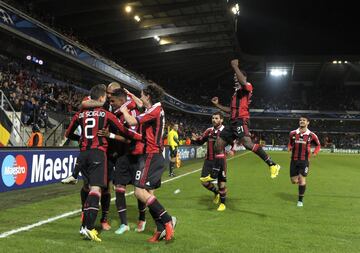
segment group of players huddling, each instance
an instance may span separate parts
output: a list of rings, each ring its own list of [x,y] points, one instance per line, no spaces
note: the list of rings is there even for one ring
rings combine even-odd
[[[80,171],[82,174],[84,183],[80,193],[82,205],[82,221],[80,232],[85,238],[100,242],[99,232],[94,228],[101,201],[102,216],[100,220],[102,229],[107,230],[112,229],[107,219],[111,199],[109,187],[111,181],[114,186],[116,197],[115,201],[121,225],[114,233],[122,234],[130,230],[127,220],[126,200],[125,195],[127,185],[131,184],[135,187],[134,194],[138,201],[139,220],[135,231],[144,232],[146,224],[145,213],[147,208],[156,225],[155,233],[147,241],[154,243],[162,240],[169,241],[174,238],[174,231],[177,221],[176,217],[170,215],[155,196],[154,191],[161,186],[161,177],[165,169],[163,153],[163,136],[165,124],[165,115],[161,102],[164,95],[163,89],[155,83],[150,84],[142,90],[140,99],[117,83],[110,83],[107,87],[103,85],[97,85],[92,88],[89,96],[83,100],[80,111],[75,114],[65,134],[70,139],[79,141],[81,151],[72,175],[61,182],[66,183],[76,183]],[[249,107],[253,90],[253,86],[247,80],[245,72],[239,70],[239,63],[236,59],[231,61],[231,65],[234,71],[235,90],[229,107],[220,104],[218,98],[214,97],[211,101],[220,111],[212,114],[212,127],[208,128],[201,136],[192,134],[192,144],[201,145],[207,142],[207,152],[200,179],[203,186],[214,194],[214,203],[218,204],[218,211],[226,210],[225,202],[226,198],[226,157],[225,146],[229,145],[240,144],[260,157],[269,167],[271,178],[276,178],[281,168],[270,158],[259,144],[254,144],[251,139],[249,129]],[[317,136],[308,129],[309,119],[305,116],[300,118],[298,129],[291,132],[289,142],[289,150],[292,150],[290,173],[292,183],[299,185],[299,194],[298,207],[303,206],[303,198],[306,186],[306,178],[309,168],[310,145],[314,142],[316,146],[313,154],[317,154],[321,148]],[[223,126],[223,115],[222,111],[230,116],[230,126]],[[174,176],[173,172],[174,160],[171,159],[170,170],[170,176]],[[171,148],[171,157],[176,156],[176,145]]]

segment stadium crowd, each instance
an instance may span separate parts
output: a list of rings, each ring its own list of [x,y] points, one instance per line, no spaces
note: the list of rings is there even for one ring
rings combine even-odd
[[[258,83],[254,82],[254,93],[251,98],[251,109],[265,109],[266,111],[289,110],[307,110],[340,111],[360,111],[360,100],[357,95],[360,91],[360,87],[354,86],[350,86],[332,87],[323,92],[326,87],[322,86],[304,86],[304,84],[289,85],[285,85],[278,86],[273,83]],[[224,104],[230,103],[229,99],[232,94],[232,89],[223,88],[229,85],[221,81],[216,84],[206,83],[196,83],[197,90],[191,88],[196,84],[187,83],[183,81],[174,79],[170,80],[163,79],[164,86],[169,88],[167,91],[171,94],[176,94],[176,97],[187,103],[203,105],[207,106],[211,105],[210,99],[216,96]],[[168,83],[172,85],[165,85]]]
[[[65,85],[60,81],[48,82],[46,77],[52,77],[52,75],[42,68],[32,64],[0,54],[0,88],[9,100],[14,110],[21,113],[21,119],[23,123],[28,125],[36,123],[41,127],[51,128],[54,127],[49,120],[48,115],[49,111],[65,114],[70,114],[76,111],[83,97],[87,95],[86,90],[81,90],[66,80],[69,85]],[[342,137],[336,132],[341,133],[357,132],[360,127],[358,122],[354,121],[324,120],[311,120],[310,129],[319,134],[320,140],[324,143],[327,137],[335,147],[355,147],[359,145],[359,138],[350,135]],[[253,138],[257,142],[264,140],[266,144],[286,145],[287,141],[287,131],[294,129],[297,125],[297,119],[290,120],[278,119],[251,119],[251,128],[254,134]],[[166,106],[166,122],[168,131],[170,124],[179,123],[179,139],[184,140],[191,137],[191,133],[201,133],[211,125],[210,116],[193,115],[187,114]],[[281,109],[305,109],[305,103],[301,105],[301,101],[292,100],[290,96],[268,97],[260,92],[255,97],[262,97],[256,101],[260,102],[253,102],[261,108],[276,111],[282,105]],[[224,94],[218,86],[210,95],[198,94],[193,90],[186,92],[187,87],[182,87],[182,92],[177,92],[175,87],[175,94],[186,94],[185,102],[198,101],[203,101],[207,106],[212,96]],[[349,108],[353,110],[358,109],[356,99],[345,99],[344,104],[346,101],[354,106]],[[342,103],[333,103],[330,101],[325,108],[331,108],[330,104],[344,108]],[[265,130],[270,129],[277,131],[273,133]],[[338,93],[340,97],[345,94]],[[198,89],[203,91],[208,89]],[[326,132],[326,134],[320,134],[322,132]]]
[[[2,90],[16,112],[21,112],[21,119],[23,123],[29,125],[35,123],[42,127],[48,127],[52,128],[53,126],[49,120],[48,115],[49,111],[65,113],[70,113],[76,111],[81,100],[86,94],[80,92],[72,85],[63,86],[55,82],[54,83],[46,82],[44,76],[51,76],[39,68],[38,68],[20,61],[16,60],[4,55],[0,55],[0,90]]]

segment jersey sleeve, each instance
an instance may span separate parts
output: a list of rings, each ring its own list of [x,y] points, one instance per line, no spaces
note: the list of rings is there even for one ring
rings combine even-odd
[[[294,143],[294,142],[293,138],[294,134],[293,132],[290,132],[289,137],[288,147],[288,151],[291,151],[293,147]]]
[[[312,133],[312,143],[315,143],[315,149],[313,153],[313,154],[317,155],[320,152],[321,146],[320,142],[316,134]]]
[[[70,124],[65,133],[65,137],[66,137],[72,140],[77,140],[77,141],[81,138],[78,135],[74,134],[75,129],[76,130],[80,123],[79,120],[79,112],[77,112],[73,117]]]
[[[202,135],[195,140],[191,140],[193,141],[191,142],[197,145],[201,145],[208,141],[209,136],[210,132],[210,129],[207,129]]]
[[[132,100],[128,100],[125,104],[128,110],[131,111],[138,108],[137,107],[137,106],[134,100],[130,99]]]
[[[243,84],[242,86],[246,91],[251,92],[253,91],[253,87],[251,83],[247,82],[244,86]]]
[[[136,119],[139,124],[142,124],[153,120],[157,118],[159,114],[159,112],[158,108],[155,108],[155,109],[147,111],[137,116]]]

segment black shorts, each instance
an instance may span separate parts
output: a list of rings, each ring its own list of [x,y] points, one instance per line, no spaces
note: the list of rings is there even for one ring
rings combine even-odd
[[[134,186],[145,189],[155,189],[161,187],[161,177],[165,169],[164,162],[165,161],[163,155],[159,153],[155,153],[153,154],[145,154],[140,156],[139,159],[138,167],[135,172],[134,179]]]
[[[298,161],[292,160],[290,166],[290,177],[292,177],[296,176],[301,175],[304,177],[305,177],[308,175],[309,171],[309,162],[307,161]]]
[[[250,128],[250,124],[249,119],[238,119],[236,120],[231,122],[229,126],[226,126],[220,134],[220,136],[226,143],[230,145],[234,143],[232,142],[237,139],[241,140],[240,139],[246,136],[251,137],[249,129]]]
[[[125,185],[133,184],[134,175],[135,171],[138,167],[139,160],[139,156],[137,155],[132,155],[128,154],[122,156],[118,158],[116,162],[114,175],[113,182],[114,185],[122,185],[127,186]]]
[[[177,146],[176,148],[175,146],[173,150],[171,146],[170,145],[169,151],[170,149],[170,157],[172,158],[176,158],[178,150]]]
[[[79,157],[77,161],[77,165],[78,165],[82,174],[85,184],[89,184],[91,186],[98,186],[103,188],[107,187],[108,181],[108,172],[107,157],[106,152],[102,151],[98,149],[93,149],[91,150],[81,151]]]
[[[215,161],[213,160],[205,160],[203,166],[201,173],[201,177],[205,177],[212,173],[212,169],[213,171]],[[226,160],[225,162],[225,167],[221,166],[218,176],[217,180],[219,181],[217,182],[226,182],[226,175],[227,171],[226,164]]]

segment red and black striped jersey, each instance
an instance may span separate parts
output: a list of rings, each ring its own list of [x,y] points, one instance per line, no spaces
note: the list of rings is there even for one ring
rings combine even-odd
[[[127,152],[130,152],[130,154],[135,155],[143,154],[144,152],[144,146],[145,146],[142,140],[132,140],[130,144],[123,144],[127,146]],[[133,126],[129,126],[125,120],[123,114],[120,110],[120,108],[119,108],[114,111],[114,113],[120,120],[124,125],[137,132],[140,134],[142,133],[142,125]],[[130,113],[133,117],[137,117],[140,113],[135,102],[130,98],[128,98],[128,101],[122,106],[126,106]]]
[[[218,129],[216,129],[213,127],[208,128],[198,139],[194,141],[195,140],[192,141],[194,144],[201,145],[207,142],[207,153],[205,159],[208,160],[214,160],[215,156],[215,152],[214,147],[216,140],[219,136],[224,127],[222,124]],[[225,154],[225,150],[224,148],[224,152]]]
[[[102,108],[91,108],[76,113],[72,119],[70,124],[65,134],[65,136],[71,139],[76,139],[73,133],[79,125],[81,127],[80,146],[81,150],[99,149],[107,152],[108,142],[106,138],[97,135],[98,130],[111,126],[119,130],[122,135],[127,138],[140,140],[142,138],[141,134],[127,128],[116,118],[116,116]]]
[[[231,102],[231,120],[242,119],[246,119],[250,118],[249,107],[250,102],[251,104],[251,98],[253,90],[253,87],[251,83],[246,83],[245,85],[241,85],[235,74],[234,78],[235,84],[235,91],[232,97]]]
[[[295,130],[291,131],[289,137],[288,150],[293,152],[292,153],[291,159],[296,161],[298,160],[302,161],[306,161],[310,158],[311,152],[311,145],[312,143],[316,145],[315,149],[313,153],[316,155],[320,150],[321,146],[318,138],[316,134],[312,132],[308,129],[304,132],[302,133],[299,128]]]
[[[139,125],[142,125],[142,129],[143,141],[145,145],[145,153],[158,153],[162,152],[163,148],[163,137],[165,122],[165,114],[162,107],[160,102],[154,104],[151,108],[148,109],[143,113],[137,116],[136,119]]]

